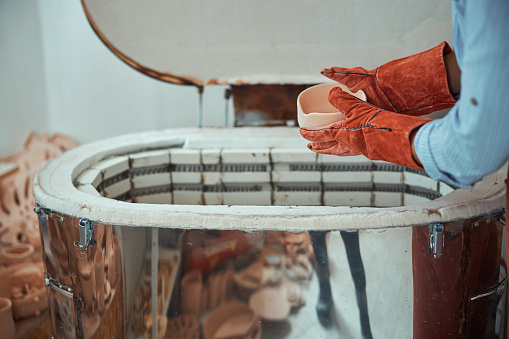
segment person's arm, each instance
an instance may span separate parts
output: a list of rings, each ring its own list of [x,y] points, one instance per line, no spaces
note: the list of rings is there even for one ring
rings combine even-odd
[[[461,71],[461,97],[445,118],[427,123],[414,132],[413,145],[415,157],[422,164],[426,171],[433,179],[445,181],[463,187],[470,187],[486,175],[495,171],[509,158],[509,73],[509,42],[507,38],[509,30],[506,19],[509,15],[509,1],[496,0],[488,6],[482,2],[470,1],[466,2],[467,7],[456,20],[459,26],[455,32],[460,32],[461,43],[455,45]],[[450,85],[453,92],[457,88],[454,82],[456,78],[452,75]]]

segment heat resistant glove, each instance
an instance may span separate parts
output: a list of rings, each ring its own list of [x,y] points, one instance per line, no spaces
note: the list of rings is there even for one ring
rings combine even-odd
[[[424,115],[436,111],[453,107],[456,101],[450,93],[447,80],[447,75],[443,57],[453,51],[445,41],[437,46],[423,52],[407,57],[391,61],[372,70],[367,70],[360,67],[350,68],[334,67],[322,70],[323,75],[347,86],[354,92],[360,89],[366,93],[367,101],[385,110],[416,116]]]
[[[338,87],[334,87],[329,94],[329,102],[346,116],[346,119],[327,126],[316,128],[301,128],[300,132],[303,137],[311,142],[307,147],[318,153],[338,155],[357,155],[361,154],[372,160],[381,160],[420,170],[424,170],[413,158],[410,136],[413,131],[432,119],[405,115],[384,110],[363,101],[343,91]]]

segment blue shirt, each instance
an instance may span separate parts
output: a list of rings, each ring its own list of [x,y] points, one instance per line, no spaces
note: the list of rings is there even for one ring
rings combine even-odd
[[[429,176],[436,180],[441,180],[462,187],[470,187],[485,176],[499,169],[509,157],[509,0],[459,0],[452,2],[453,24],[453,44],[461,74],[461,92],[459,100],[443,119],[433,121],[422,126],[418,131],[414,140],[415,152]]]

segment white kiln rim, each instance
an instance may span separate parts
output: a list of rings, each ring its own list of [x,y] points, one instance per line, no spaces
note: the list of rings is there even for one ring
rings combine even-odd
[[[253,140],[252,147],[269,147],[288,148],[307,144],[300,136],[297,127],[277,127],[263,128],[188,128],[146,132],[120,136],[80,146],[67,152],[52,160],[37,173],[34,182],[34,193],[39,206],[75,218],[85,218],[106,224],[136,227],[154,227],[188,229],[237,229],[247,231],[272,230],[288,231],[381,229],[457,221],[500,212],[505,206],[505,181],[507,170],[507,163],[496,172],[487,176],[471,189],[458,189],[438,199],[417,205],[385,208],[364,207],[298,206],[237,206],[215,205],[166,205],[129,203],[101,197],[94,197],[78,190],[72,182],[85,169],[107,156],[132,152],[137,150],[166,147],[193,147],[210,144],[211,140],[231,140],[231,144],[236,145],[235,140]]]

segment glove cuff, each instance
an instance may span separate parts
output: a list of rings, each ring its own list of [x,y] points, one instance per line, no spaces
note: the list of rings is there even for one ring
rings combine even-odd
[[[454,106],[456,101],[451,94],[448,86],[446,69],[444,60],[444,56],[452,52],[450,46],[445,41],[436,46],[423,52],[407,57],[391,61],[379,67],[375,72],[375,77],[380,88],[384,93],[398,112],[410,115],[422,115]]]
[[[416,162],[412,154],[412,146],[410,138],[412,132],[427,123],[431,121],[431,119],[415,116],[405,116],[397,113],[385,111],[380,111],[368,124],[374,128],[365,128],[363,132],[365,141],[366,151],[365,156],[373,160],[382,160],[400,165],[418,170],[424,170],[423,167]]]

